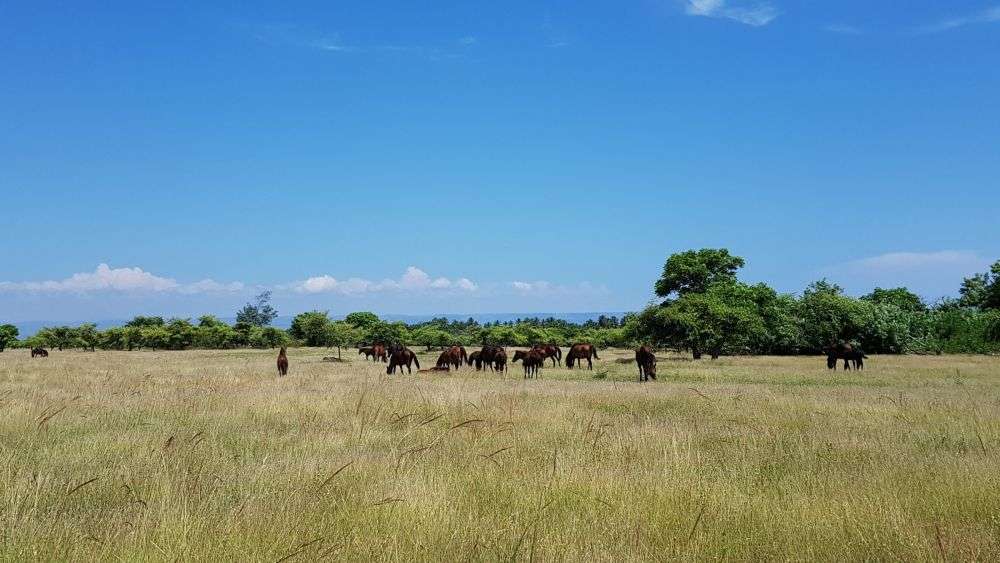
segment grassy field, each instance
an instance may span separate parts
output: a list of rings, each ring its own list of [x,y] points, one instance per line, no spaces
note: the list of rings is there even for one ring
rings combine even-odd
[[[823,358],[727,358],[694,362],[677,357],[660,359],[660,382],[638,385],[628,351],[605,351],[594,372],[546,368],[541,380],[523,381],[517,366],[506,377],[464,369],[458,373],[386,377],[384,368],[344,352],[350,363],[323,363],[327,350],[292,349],[290,377],[276,379],[273,351],[109,352],[53,352],[51,358],[31,360],[26,350],[0,353],[0,554],[4,560],[368,560],[558,560],[769,559],[796,560],[997,560],[1000,554],[1000,359],[980,357],[873,357],[863,374],[828,373]]]

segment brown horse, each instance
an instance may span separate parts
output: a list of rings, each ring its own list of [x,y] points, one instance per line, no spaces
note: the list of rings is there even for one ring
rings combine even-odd
[[[562,353],[560,347],[553,345],[535,345],[532,349],[541,353],[544,359],[551,359],[552,363],[552,367],[556,367],[562,359]]]
[[[506,372],[508,357],[506,351],[502,348],[496,348],[493,354],[492,367],[495,372]]]
[[[525,378],[540,376],[540,369],[544,364],[545,357],[538,351],[533,349],[528,351],[519,350],[515,351],[512,362],[514,363],[520,360],[522,363]]]
[[[480,350],[470,353],[466,361],[469,366],[475,365],[476,371],[481,371],[483,368],[483,362],[481,357],[482,353]]]
[[[373,347],[359,347],[358,354],[360,355],[365,354],[366,360],[371,360],[374,356],[374,351]]]
[[[372,351],[376,361],[382,361],[383,363],[387,363],[388,359],[387,349],[384,345],[380,344],[376,344],[372,347]]]
[[[489,345],[485,345],[480,352],[480,357],[484,365],[489,367],[493,371],[502,371],[505,369],[507,358],[506,352],[500,347]]]
[[[576,363],[578,366],[580,361],[585,359],[588,363],[588,369],[593,370],[593,366],[592,359],[600,359],[597,354],[596,347],[590,344],[574,344],[566,355],[566,367],[573,368]]]
[[[49,354],[48,351],[43,348],[37,347],[31,349],[31,358],[40,357],[48,357]]]
[[[648,381],[650,377],[656,381],[656,373],[657,359],[651,347],[643,345],[635,351],[635,357],[639,372],[639,382]]]
[[[447,350],[443,351],[438,358],[436,365],[440,367],[447,365],[457,370],[468,358],[463,347],[459,346],[453,346]]]
[[[864,369],[864,359],[868,358],[860,347],[841,342],[827,347],[824,351],[827,356],[827,367],[832,370],[836,369],[837,360],[844,360],[844,370],[850,370],[852,363],[855,370],[859,371]]]
[[[387,370],[387,375],[391,375],[395,373],[396,367],[400,367],[400,373],[402,373],[402,367],[406,366],[408,373],[412,373],[411,364],[415,364],[419,371],[420,365],[415,353],[405,347],[401,347],[393,352],[389,358]]]
[[[288,360],[285,347],[281,347],[277,359],[277,366],[279,377],[287,375],[289,363]]]

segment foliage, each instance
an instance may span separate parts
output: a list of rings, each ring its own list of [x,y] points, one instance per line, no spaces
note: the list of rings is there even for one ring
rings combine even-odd
[[[292,337],[302,342],[308,346],[325,346],[327,335],[326,328],[330,320],[327,312],[312,311],[297,315],[292,321],[289,333]]]
[[[16,343],[19,333],[18,329],[13,325],[9,324],[0,325],[0,352],[2,352],[8,347]]]
[[[878,304],[890,304],[895,306],[904,311],[914,313],[927,311],[927,306],[920,297],[904,287],[889,289],[877,288],[871,293],[862,297],[861,299]]]
[[[656,283],[654,288],[657,296],[666,298],[675,293],[680,294],[705,292],[709,287],[718,283],[736,281],[736,271],[746,265],[743,258],[731,255],[727,249],[703,249],[696,251],[692,250],[671,255],[665,263],[661,277]]]
[[[268,326],[278,316],[278,312],[270,305],[271,291],[265,291],[256,296],[253,303],[248,303],[237,313],[236,318],[237,323],[246,323],[252,326],[261,327]]]

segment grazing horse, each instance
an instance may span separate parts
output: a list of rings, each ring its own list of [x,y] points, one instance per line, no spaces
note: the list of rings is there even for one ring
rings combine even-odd
[[[639,382],[648,381],[650,377],[656,381],[656,373],[657,359],[651,347],[643,345],[635,351],[635,357],[639,372]]]
[[[364,354],[367,360],[372,360],[375,356],[374,347],[360,347],[358,353],[359,355]]]
[[[496,371],[505,369],[507,357],[503,348],[491,345],[485,345],[480,352],[480,357],[484,365],[490,367],[491,370]],[[502,362],[498,362],[498,358],[498,357],[502,357]],[[501,367],[498,369],[498,363]]]
[[[827,347],[824,351],[827,356],[827,363],[828,369],[836,369],[837,361],[844,360],[844,370],[850,370],[852,363],[855,370],[864,370],[864,361],[868,356],[864,354],[860,347],[841,342]]]
[[[519,350],[515,351],[512,362],[513,363],[521,360],[524,371],[524,378],[535,377],[540,375],[540,369],[544,364],[545,357],[538,351],[534,349],[527,351]]]
[[[495,372],[506,372],[508,357],[506,351],[502,348],[496,348],[493,354],[492,367]]]
[[[288,368],[289,364],[285,347],[281,347],[277,359],[277,366],[279,378],[288,374]]]
[[[385,364],[388,360],[388,356],[387,351],[385,346],[381,344],[375,344],[372,348],[373,355],[376,361],[381,361]]]
[[[481,371],[483,368],[483,362],[481,357],[482,353],[481,351],[475,351],[468,355],[466,362],[470,366],[475,365],[476,371]]]
[[[566,355],[566,366],[572,369],[576,363],[578,366],[580,361],[585,359],[588,363],[588,369],[593,370],[593,366],[592,359],[600,359],[597,354],[596,347],[590,344],[574,344]]]
[[[468,355],[464,346],[457,345],[450,348],[448,352],[451,357],[451,364],[456,370],[464,363],[468,360]]]
[[[532,349],[541,353],[544,359],[551,359],[552,363],[552,367],[556,367],[562,359],[562,353],[560,347],[553,345],[535,345]]]
[[[405,366],[410,374],[412,371],[411,364],[415,364],[419,371],[420,365],[415,353],[405,347],[401,347],[395,350],[389,358],[387,370],[387,375],[391,375],[395,373],[396,367],[400,367],[400,373],[402,373],[402,367]]]
[[[48,351],[43,348],[37,347],[31,348],[31,357],[34,358],[37,356],[40,357],[48,357]]]

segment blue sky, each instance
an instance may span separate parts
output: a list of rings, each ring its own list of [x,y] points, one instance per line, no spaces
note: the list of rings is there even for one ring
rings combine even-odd
[[[794,292],[824,275],[859,294],[877,286],[907,285],[930,298],[955,292],[961,278],[1000,258],[1000,3],[986,1],[832,2],[681,0],[450,2],[367,2],[201,2],[188,7],[130,2],[83,3],[9,2],[0,5],[0,190],[4,207],[5,253],[0,265],[0,316],[7,320],[117,318],[138,313],[229,314],[255,291],[271,288],[282,314],[317,308],[340,312],[366,308],[386,313],[627,310],[644,306],[666,255],[683,249],[723,246],[749,260],[743,277]]]

